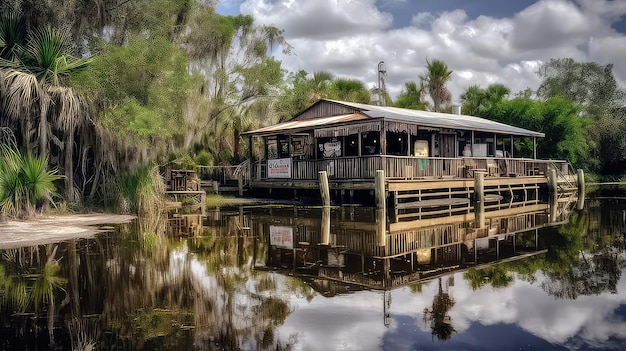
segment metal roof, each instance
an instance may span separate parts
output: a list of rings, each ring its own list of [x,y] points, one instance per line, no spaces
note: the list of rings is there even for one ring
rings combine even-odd
[[[278,132],[288,131],[293,132],[299,130],[311,129],[312,128],[338,124],[345,122],[370,119],[369,116],[362,114],[344,114],[346,115],[341,115],[303,120],[289,121],[243,133],[243,135],[252,134],[270,134]]]
[[[360,110],[365,114],[372,118],[378,118],[382,117],[386,120],[391,120],[414,123],[418,125],[431,127],[446,128],[481,131],[525,136],[544,137],[544,133],[537,132],[474,116],[425,111],[363,104],[325,99],[321,100],[353,107]]]
[[[319,117],[302,120],[294,120],[243,133],[244,135],[255,134],[271,134],[279,132],[291,132],[319,127],[325,127],[352,121],[371,119],[381,119],[409,123],[424,127],[447,128],[461,130],[470,130],[512,135],[539,137],[545,137],[544,133],[537,132],[474,116],[444,113],[371,105],[326,99],[322,99],[312,106],[322,103],[332,103],[351,107],[360,111],[360,113],[345,114],[326,117]]]

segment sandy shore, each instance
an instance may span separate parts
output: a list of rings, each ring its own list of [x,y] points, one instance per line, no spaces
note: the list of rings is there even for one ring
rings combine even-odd
[[[134,216],[99,213],[93,214],[58,216],[49,216],[23,221],[10,220],[0,224],[0,249],[6,249],[52,243],[74,238],[83,238],[92,237],[103,230],[102,226],[108,224],[116,224],[129,222],[135,218]]]

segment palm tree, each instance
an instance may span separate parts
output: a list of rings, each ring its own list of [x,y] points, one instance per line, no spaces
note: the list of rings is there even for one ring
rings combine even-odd
[[[429,106],[428,102],[424,100],[424,96],[426,92],[426,88],[424,84],[420,82],[419,88],[415,81],[409,81],[404,83],[404,88],[400,94],[395,104],[396,107],[412,109],[419,110],[426,110]]]
[[[369,91],[361,81],[352,79],[346,79],[340,78],[332,81],[330,88],[330,96],[338,100],[369,104],[370,100],[370,95]]]
[[[502,101],[510,94],[510,90],[502,84],[491,84],[485,89],[480,88],[478,85],[471,85],[465,92],[461,94],[460,98],[462,102],[462,108],[464,114],[482,117],[496,104]]]
[[[77,127],[85,121],[86,105],[69,85],[69,78],[86,67],[91,60],[73,56],[70,31],[47,28],[31,32],[25,45],[15,45],[9,59],[0,58],[0,90],[5,96],[8,115],[21,124],[22,133],[25,144],[30,148],[31,134],[36,133],[39,146],[39,155],[45,158],[51,145],[55,145],[64,151],[65,190],[67,199],[71,201],[75,200],[73,178],[73,154],[74,134]],[[32,125],[39,123],[36,132]],[[59,132],[54,133],[53,127]]]
[[[442,112],[451,102],[451,94],[446,85],[452,73],[444,62],[440,60],[429,61],[427,58],[427,73],[419,76],[422,83],[427,87],[429,95],[433,101],[434,112]]]

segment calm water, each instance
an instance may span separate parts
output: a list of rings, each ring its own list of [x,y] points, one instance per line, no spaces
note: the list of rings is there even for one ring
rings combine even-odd
[[[205,219],[179,213],[169,221],[140,220],[88,239],[0,251],[0,350],[74,349],[79,350],[332,350],[626,350],[626,279],[622,278],[626,265],[626,199],[611,189],[588,197],[583,210],[575,210],[576,204],[561,200],[557,208],[541,205],[509,210],[504,217],[487,217],[485,228],[476,229],[473,222],[456,221],[429,227],[413,227],[390,231],[380,213],[367,208],[334,208],[326,213],[321,209],[298,207],[244,207],[210,212]]]

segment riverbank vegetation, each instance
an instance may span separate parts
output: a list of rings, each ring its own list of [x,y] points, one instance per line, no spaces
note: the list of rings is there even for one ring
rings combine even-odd
[[[280,28],[258,25],[251,16],[223,16],[215,12],[216,1],[174,0],[152,0],[49,3],[32,0],[7,0],[0,5],[0,124],[13,132],[20,155],[47,162],[46,172],[64,177],[53,180],[66,208],[111,205],[112,198],[129,211],[140,211],[136,203],[154,203],[124,192],[125,180],[155,173],[158,166],[182,158],[206,165],[233,165],[245,160],[241,150],[248,150],[247,141],[240,138],[242,132],[286,120],[323,97],[369,104],[378,92],[361,81],[334,76],[331,72],[287,72],[274,57],[274,53],[292,54]],[[546,133],[546,138],[539,141],[539,157],[569,159],[575,166],[604,179],[620,179],[626,172],[626,121],[623,89],[618,86],[612,74],[612,66],[566,59],[554,59],[544,64],[537,73],[543,81],[538,90],[512,93],[503,85],[469,87],[462,96],[463,112]],[[388,105],[450,112],[451,98],[445,84],[454,78],[453,71],[441,60],[429,58],[425,73],[408,83],[395,102],[385,94]],[[515,147],[523,154],[529,146],[520,141]],[[113,180],[120,180],[118,187],[110,187]],[[157,182],[149,182],[158,193]]]

